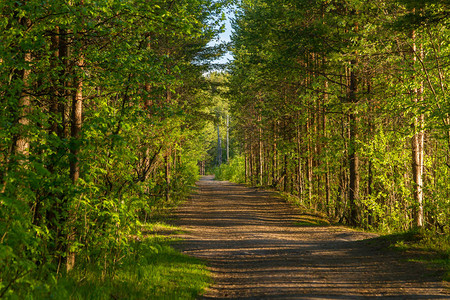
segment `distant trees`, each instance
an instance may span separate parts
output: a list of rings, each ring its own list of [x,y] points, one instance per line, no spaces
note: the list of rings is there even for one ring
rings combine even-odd
[[[449,156],[448,87],[445,79],[449,71],[446,19],[448,8],[445,3],[438,1],[281,1],[251,0],[242,2],[234,24],[233,51],[235,59],[231,67],[230,86],[230,98],[233,114],[238,123],[245,156],[248,182],[278,189],[296,195],[303,205],[326,213],[349,224],[384,229],[404,229],[416,226],[448,231],[448,221],[450,214]]]
[[[20,291],[25,294],[33,289],[50,288],[53,278],[64,270],[69,271],[77,265],[87,261],[96,261],[106,272],[113,269],[132,235],[138,232],[139,224],[186,193],[198,174],[197,158],[204,150],[198,133],[205,121],[201,112],[205,100],[199,91],[206,85],[203,74],[206,70],[204,62],[215,55],[206,45],[217,34],[222,2],[209,0],[171,1],[95,1],[85,0],[63,1],[7,1],[0,2],[0,242],[0,297]]]

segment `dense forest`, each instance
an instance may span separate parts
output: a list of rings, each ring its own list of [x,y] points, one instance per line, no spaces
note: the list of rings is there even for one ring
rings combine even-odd
[[[101,276],[113,275],[128,253],[136,253],[134,240],[139,238],[142,226],[163,209],[174,205],[191,192],[190,188],[198,178],[197,160],[207,155],[207,144],[201,133],[206,122],[214,119],[207,109],[212,98],[208,96],[209,84],[204,74],[212,67],[208,63],[222,53],[221,47],[208,44],[221,30],[223,1],[201,0],[179,1],[137,1],[133,0],[13,1],[0,1],[0,95],[1,99],[0,122],[0,295],[22,298],[35,292],[39,299],[55,288],[55,280],[78,266],[82,269],[89,263],[101,269]]]
[[[229,71],[229,96],[236,134],[242,146],[242,156],[230,163],[245,169],[240,171],[242,181],[261,186],[268,186],[295,196],[301,205],[326,214],[335,219],[348,224],[389,231],[406,230],[415,227],[427,228],[439,233],[449,232],[450,206],[450,103],[448,93],[449,57],[450,51],[448,23],[450,7],[446,1],[433,0],[365,1],[299,1],[283,0],[277,1],[253,0],[242,2],[236,14],[232,44],[234,58]]]
[[[234,1],[219,0],[155,1],[123,0],[20,1],[2,0],[0,7],[0,298],[119,298],[128,295],[131,280],[120,271],[129,268],[143,299],[156,292],[140,282],[152,268],[146,266],[157,254],[172,262],[182,259],[160,244],[144,244],[146,225],[158,219],[190,194],[201,172],[212,171],[225,178],[258,186],[274,188],[296,198],[301,205],[347,224],[379,230],[400,231],[416,227],[428,228],[438,235],[450,232],[450,103],[447,78],[450,66],[449,22],[450,6],[445,0],[344,0],[245,0],[235,3],[234,33],[229,48],[234,57],[223,73],[211,73],[218,67],[211,63],[225,52],[224,46],[211,43],[223,29],[224,10]],[[117,294],[93,295],[92,281],[109,279],[118,281],[108,287]],[[166,266],[167,271],[192,282],[191,277],[182,276]],[[187,293],[193,298],[199,291],[192,289]],[[171,278],[167,283],[179,289]]]

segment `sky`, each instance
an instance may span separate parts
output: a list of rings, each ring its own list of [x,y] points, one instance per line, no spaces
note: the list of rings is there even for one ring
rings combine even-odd
[[[234,15],[234,12],[230,9],[226,11],[225,31],[219,35],[219,40],[214,43],[230,42],[231,33],[232,33],[231,23],[231,19]],[[226,63],[230,60],[232,60],[232,55],[228,51],[225,55],[218,59],[213,62],[216,63]]]

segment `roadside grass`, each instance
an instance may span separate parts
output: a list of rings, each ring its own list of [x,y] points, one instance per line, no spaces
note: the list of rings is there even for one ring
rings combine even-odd
[[[175,237],[174,234],[182,234],[183,232],[179,227],[172,225],[166,223],[162,221],[156,221],[158,222],[147,223],[142,225],[141,228],[141,232],[144,236],[153,235],[151,236],[156,236],[160,235],[167,238],[169,235],[171,240],[176,239],[176,235]]]
[[[388,248],[403,252],[408,256],[410,261],[417,261],[423,263],[440,274],[443,280],[450,283],[450,233],[441,234],[431,231],[415,229],[406,232],[390,234],[386,234],[374,231],[381,236],[369,240],[368,243],[377,245],[381,248]],[[289,194],[281,192],[276,192],[277,195],[286,201],[301,209],[300,219],[296,224],[297,226],[310,227],[341,225],[350,230],[364,230],[360,228],[351,228],[335,222],[327,218],[325,214],[316,212],[309,208],[299,201],[298,197],[293,196]]]
[[[144,225],[143,237],[130,243],[130,251],[117,263],[112,271],[106,272],[97,264],[93,263],[82,265],[65,276],[59,279],[57,285],[48,296],[49,299],[170,299],[196,299],[210,283],[210,274],[205,265],[201,260],[181,254],[170,245],[178,239],[168,235],[161,235],[170,232],[179,232],[180,228],[160,223]]]
[[[319,227],[330,226],[330,222],[322,217],[314,214],[306,213],[304,213],[300,215],[300,221],[296,222],[295,225],[305,227]]]
[[[383,244],[388,248],[403,252],[408,256],[410,261],[417,261],[423,263],[443,274],[441,278],[445,281],[450,281],[450,234],[439,234],[425,230],[420,229],[416,229],[401,233],[383,235],[373,240],[373,242]]]
[[[317,212],[313,209],[307,208],[304,204],[299,201],[299,198],[290,194],[282,192],[271,190],[273,192],[285,201],[301,209],[302,213],[300,215],[300,220],[294,224],[298,226],[309,227],[317,227],[330,226],[334,224],[328,220],[325,214]]]

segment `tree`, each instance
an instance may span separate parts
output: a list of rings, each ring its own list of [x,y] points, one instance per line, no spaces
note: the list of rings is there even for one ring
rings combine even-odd
[[[1,250],[0,268],[8,271],[0,272],[0,296],[16,294],[22,298],[41,286],[52,287],[54,278],[90,262],[96,262],[105,274],[117,267],[118,259],[131,243],[130,237],[139,234],[140,223],[155,215],[163,207],[175,204],[189,192],[188,188],[195,180],[197,156],[206,155],[202,142],[196,136],[205,124],[201,111],[205,101],[200,94],[207,85],[202,74],[209,68],[208,61],[213,55],[207,44],[219,32],[220,10],[225,3],[207,0],[194,0],[185,2],[143,1],[59,1],[45,2],[31,1],[2,1],[0,5],[0,93],[2,108],[0,112],[0,179],[1,189],[0,212]]]
[[[247,168],[251,183],[256,175],[259,179],[257,184],[268,185],[268,181],[260,178],[273,178],[272,186],[298,196],[300,204],[330,213],[332,217],[350,224],[387,229],[406,229],[413,225],[430,224],[443,231],[440,219],[448,213],[436,214],[436,207],[449,207],[442,201],[436,201],[426,197],[448,194],[447,187],[438,192],[433,188],[449,173],[439,168],[426,168],[447,151],[442,148],[442,137],[448,136],[448,115],[441,110],[447,98],[445,80],[445,47],[439,42],[446,29],[441,23],[446,17],[446,4],[440,1],[409,2],[379,1],[372,2],[354,1],[350,2],[262,1],[243,1],[234,25],[233,52],[235,59],[231,67],[230,88],[230,100],[248,159]]]

